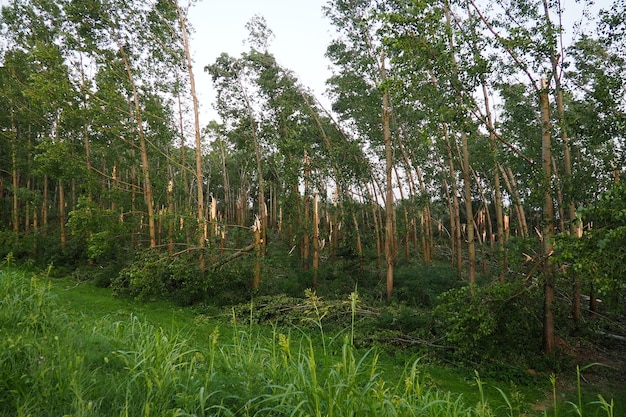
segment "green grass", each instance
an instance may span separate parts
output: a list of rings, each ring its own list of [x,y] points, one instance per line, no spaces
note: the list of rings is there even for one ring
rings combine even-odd
[[[424,364],[419,359],[390,357],[379,350],[358,350],[352,344],[354,320],[338,335],[325,331],[322,311],[312,316],[313,326],[282,328],[241,323],[221,313],[199,315],[195,310],[161,302],[140,302],[132,299],[112,297],[109,290],[67,279],[49,280],[45,274],[34,274],[5,268],[0,273],[0,416],[7,416],[310,416],[421,416],[438,417],[527,416],[530,402],[551,385],[534,390],[512,386],[500,387],[473,374]],[[581,411],[575,415],[612,416],[608,402],[589,405],[581,394],[572,405],[558,401],[557,414],[549,411],[547,416],[565,416],[564,411]]]

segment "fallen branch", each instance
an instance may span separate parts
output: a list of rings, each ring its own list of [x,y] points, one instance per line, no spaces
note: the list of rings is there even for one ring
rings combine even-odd
[[[231,261],[251,252],[255,249],[255,243],[253,243],[248,246],[238,251],[224,259],[221,260],[210,267],[211,270],[214,270],[222,266]]]

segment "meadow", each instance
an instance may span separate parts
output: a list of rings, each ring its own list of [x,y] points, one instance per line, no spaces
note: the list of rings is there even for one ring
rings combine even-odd
[[[47,271],[35,272],[5,267],[0,271],[0,416],[384,416],[475,417],[502,416],[512,417],[533,416],[618,416],[616,407],[610,397],[581,390],[580,371],[572,393],[564,397],[556,377],[540,377],[534,386],[521,387],[483,380],[476,372],[440,368],[408,353],[391,355],[381,349],[356,347],[354,341],[358,295],[354,292],[345,303],[352,314],[348,325],[341,331],[327,331],[324,326],[324,310],[315,294],[308,294],[309,317],[299,326],[263,326],[241,319],[234,310],[199,313],[191,308],[183,308],[164,302],[140,302],[133,299],[112,297],[110,290],[71,279],[50,279]],[[251,315],[255,307],[252,299],[249,310]]]

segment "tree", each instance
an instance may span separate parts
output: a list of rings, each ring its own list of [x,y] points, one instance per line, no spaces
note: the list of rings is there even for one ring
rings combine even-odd
[[[385,209],[385,237],[384,241],[386,265],[386,295],[389,300],[393,293],[393,272],[396,255],[396,233],[394,196],[392,174],[394,162],[392,152],[391,112],[392,106],[385,63],[386,59],[380,38],[377,38],[376,28],[379,23],[376,16],[376,4],[370,1],[350,1],[337,0],[330,2],[325,11],[332,23],[338,30],[341,37],[329,46],[327,55],[340,72],[330,79],[331,90],[335,97],[334,110],[340,113],[344,120],[349,120],[360,135],[372,138],[377,137],[382,139],[385,179],[386,184],[384,201]]]

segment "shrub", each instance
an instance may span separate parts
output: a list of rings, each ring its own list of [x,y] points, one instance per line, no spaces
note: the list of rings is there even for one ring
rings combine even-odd
[[[482,362],[495,357],[507,359],[541,351],[541,297],[536,287],[520,281],[513,283],[503,283],[497,282],[485,287],[467,286],[444,293],[440,298],[441,304],[435,309],[435,313],[445,326],[446,338],[448,343],[456,347],[456,354],[460,360]]]

